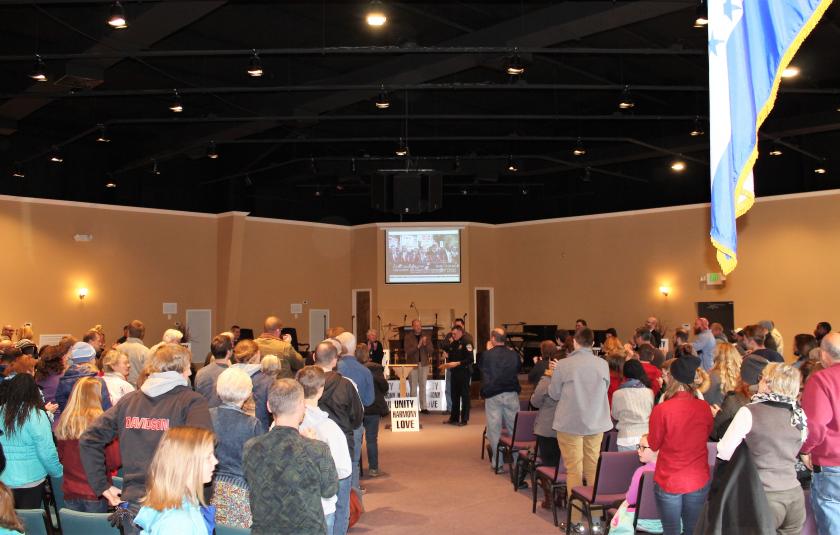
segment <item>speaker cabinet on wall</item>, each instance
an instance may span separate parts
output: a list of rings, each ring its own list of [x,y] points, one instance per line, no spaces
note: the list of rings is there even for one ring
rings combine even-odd
[[[442,206],[442,187],[443,183],[442,176],[438,174],[411,172],[400,172],[374,175],[371,190],[371,204],[374,209],[387,212],[410,214],[419,214],[439,210]]]

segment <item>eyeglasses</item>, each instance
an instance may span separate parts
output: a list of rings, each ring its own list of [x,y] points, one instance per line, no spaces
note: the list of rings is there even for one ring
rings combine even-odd
[[[645,450],[646,449],[650,449],[650,447],[639,444],[637,447],[637,450],[640,452]]]

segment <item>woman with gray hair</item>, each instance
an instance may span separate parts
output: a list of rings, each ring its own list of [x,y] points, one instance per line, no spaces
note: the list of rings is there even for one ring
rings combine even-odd
[[[250,528],[252,519],[250,510],[248,486],[243,474],[242,454],[245,443],[250,439],[265,433],[266,429],[260,421],[244,412],[241,407],[250,398],[253,386],[251,378],[244,370],[236,368],[229,368],[218,376],[217,392],[222,402],[220,406],[210,409],[212,424],[218,440],[215,449],[215,455],[219,462],[213,482],[214,490],[211,504],[216,506],[216,523],[242,528]]]
[[[801,377],[799,370],[791,365],[771,362],[765,367],[758,385],[758,393],[752,396],[751,403],[739,409],[726,432],[718,444],[718,458],[726,461],[732,457],[737,447],[743,442],[747,445],[765,492],[777,534],[782,535],[800,534],[805,521],[806,515],[803,491],[797,478],[796,465],[800,449],[807,436],[807,423],[805,414],[797,401]]]

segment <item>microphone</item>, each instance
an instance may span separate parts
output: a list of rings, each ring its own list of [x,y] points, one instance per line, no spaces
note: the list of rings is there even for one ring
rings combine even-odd
[[[406,323],[407,317],[407,313],[405,316],[404,314],[404,326]]]

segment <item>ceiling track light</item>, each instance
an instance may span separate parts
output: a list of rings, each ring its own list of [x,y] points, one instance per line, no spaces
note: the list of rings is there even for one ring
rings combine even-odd
[[[388,93],[385,89],[384,84],[381,87],[380,92],[375,103],[376,109],[388,109],[390,106],[390,101]]]
[[[782,155],[783,151],[780,145],[778,144],[774,144],[770,150],[768,151],[768,155],[772,157],[777,157]]]
[[[179,113],[183,112],[183,106],[182,102],[181,97],[177,89],[173,89],[173,99],[168,109],[174,113]]]
[[[625,85],[620,98],[618,106],[620,110],[626,110],[634,108],[635,104],[630,93],[630,85]]]
[[[814,169],[814,173],[822,175],[827,173],[827,169],[823,167],[818,167]]]
[[[699,0],[698,5],[696,11],[696,17],[694,22],[693,27],[699,29],[706,28],[708,24],[708,8],[706,0]]]
[[[380,0],[371,0],[368,6],[366,17],[366,23],[370,26],[376,28],[384,26],[388,19],[382,3]]]
[[[102,143],[107,143],[111,142],[111,140],[107,133],[107,129],[105,125],[100,123],[97,126],[98,131],[96,141]]]
[[[45,64],[40,55],[36,54],[33,69],[29,76],[32,79],[38,82],[46,82],[48,79],[46,72]]]
[[[675,172],[682,172],[686,170],[687,166],[685,162],[685,161],[678,159],[672,162],[670,166],[671,170]]]
[[[506,70],[507,74],[514,76],[519,76],[525,73],[525,69],[522,62],[518,52],[518,48],[514,49],[514,53],[507,65]]]
[[[703,136],[705,133],[702,122],[701,117],[697,116],[694,121],[693,127],[690,132],[690,136],[695,137]]]
[[[15,163],[12,168],[11,174],[13,177],[20,178],[25,178],[25,175],[22,164],[19,162],[15,162]]]
[[[219,158],[219,153],[218,153],[215,141],[210,141],[207,148],[207,153],[206,153],[208,158],[214,160]]]
[[[105,187],[109,189],[113,189],[117,188],[117,184],[115,181],[112,173],[108,173],[107,175],[107,179],[105,185]]]
[[[124,29],[128,27],[125,11],[120,1],[118,0],[111,5],[109,17],[107,21],[108,25],[115,29]]]
[[[800,71],[799,67],[793,65],[789,65],[781,72],[781,77],[787,79],[793,78],[799,75]]]
[[[399,138],[399,143],[395,153],[398,156],[403,157],[407,155],[409,151],[408,147],[405,142],[403,138],[401,138],[403,137]]]
[[[249,65],[246,72],[251,77],[262,77],[264,73],[261,60],[256,50],[254,49],[251,56],[249,61]]]
[[[518,166],[515,161],[512,156],[508,156],[507,165],[507,170],[514,173],[518,171],[519,170]]]
[[[577,157],[585,156],[586,152],[586,149],[582,141],[581,137],[578,137],[575,145],[572,151],[572,154]]]
[[[51,150],[50,154],[49,161],[55,163],[63,163],[64,159],[60,151],[59,147],[54,145]]]

